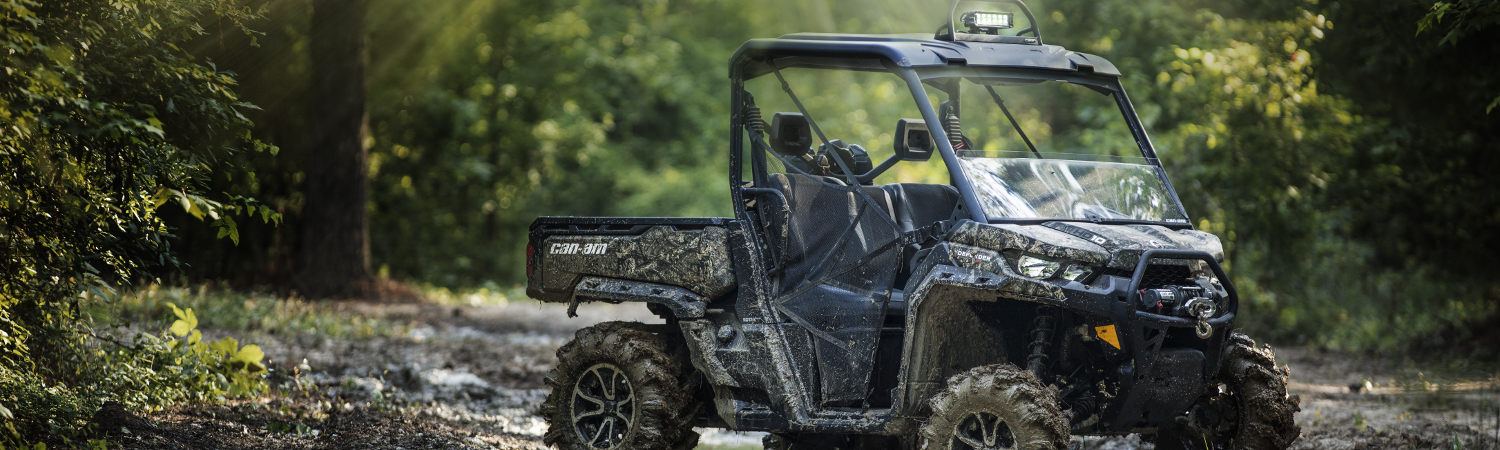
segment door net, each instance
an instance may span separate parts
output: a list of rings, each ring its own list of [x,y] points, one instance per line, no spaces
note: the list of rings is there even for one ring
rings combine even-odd
[[[892,214],[891,196],[878,186],[861,186],[856,177],[845,173],[849,163],[841,160],[836,150],[823,157],[826,165],[809,164],[805,156],[782,154],[762,144],[764,138],[753,137],[755,151],[763,153],[767,162],[766,186],[779,192],[786,200],[784,211],[769,211],[767,235],[772,237],[772,277],[778,290],[775,300],[776,310],[787,319],[800,325],[811,335],[817,364],[820,401],[825,405],[858,404],[868,398],[879,333],[900,266],[903,234]],[[752,135],[766,128],[751,124]]]

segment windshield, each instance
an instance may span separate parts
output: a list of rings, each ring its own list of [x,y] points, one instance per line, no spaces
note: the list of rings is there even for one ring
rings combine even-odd
[[[989,217],[1009,219],[1071,219],[1097,221],[1122,220],[1185,223],[1186,218],[1166,187],[1159,169],[1140,158],[1133,162],[1078,160],[1082,155],[1041,154],[1042,159],[1031,153],[964,151],[959,154],[961,167],[972,182],[980,203]]]
[[[960,171],[969,179],[985,215],[994,220],[1113,220],[1188,223],[1159,166],[1146,159],[1112,90],[1104,85],[1086,85],[1046,79],[973,75],[926,79],[925,83],[951,144],[958,154]]]

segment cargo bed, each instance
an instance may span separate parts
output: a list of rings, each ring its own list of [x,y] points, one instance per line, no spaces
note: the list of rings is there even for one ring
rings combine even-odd
[[[551,302],[567,302],[573,300],[574,289],[586,277],[649,283],[682,288],[704,298],[714,298],[733,290],[735,282],[727,241],[729,226],[734,220],[726,218],[552,217],[541,217],[531,224],[527,254],[527,293],[534,298]]]

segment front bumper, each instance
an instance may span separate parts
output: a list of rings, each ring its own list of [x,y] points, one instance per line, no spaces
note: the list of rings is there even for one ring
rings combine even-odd
[[[1225,343],[1238,310],[1238,297],[1231,283],[1216,261],[1207,252],[1180,250],[1151,250],[1143,253],[1130,279],[1110,275],[1089,287],[1075,282],[1063,287],[1066,309],[1082,315],[1097,333],[1101,327],[1110,327],[1119,346],[1100,342],[1105,355],[1100,361],[1107,375],[1117,382],[1113,397],[1099,405],[1100,420],[1083,424],[1079,432],[1122,433],[1154,428],[1169,422],[1185,411],[1201,396],[1217,386],[1216,379]],[[1140,310],[1136,304],[1143,288],[1144,276],[1153,262],[1162,260],[1201,261],[1221,283],[1224,291],[1220,314],[1206,321],[1212,333],[1206,338],[1200,338],[1195,331],[1199,324],[1197,320]]]
[[[1237,294],[1215,259],[1208,252],[1158,249],[1142,252],[1130,276],[1120,271],[1105,272],[1087,284],[1077,281],[1044,281],[1020,276],[996,251],[946,242],[933,250],[939,257],[930,259],[930,270],[918,270],[923,276],[908,300],[908,347],[928,336],[929,325],[921,323],[927,302],[944,296],[928,297],[938,286],[996,292],[998,299],[1016,300],[1064,312],[1064,324],[1075,331],[1062,332],[1061,352],[1047,351],[1063,366],[1046,369],[1064,377],[1063,399],[1073,410],[1075,434],[1113,434],[1147,431],[1169,422],[1187,410],[1199,397],[1217,387],[1216,377],[1226,340],[1232,329],[1238,306]],[[1220,280],[1218,314],[1206,321],[1211,334],[1201,339],[1195,331],[1199,320],[1144,311],[1137,304],[1143,286],[1160,286],[1162,277],[1147,276],[1153,265],[1198,267]],[[933,363],[919,358],[903,369],[909,378],[900,402],[910,410],[919,411],[919,399],[929,398],[948,372],[930,367]],[[996,326],[1014,342],[1030,342],[1029,320]],[[1007,344],[1013,362],[1019,363],[1029,351],[1024,344]]]

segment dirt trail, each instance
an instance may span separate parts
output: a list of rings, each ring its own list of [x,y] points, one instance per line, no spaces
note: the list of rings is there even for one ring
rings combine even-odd
[[[562,305],[519,302],[497,306],[449,307],[427,304],[342,304],[337,307],[346,313],[381,318],[407,326],[392,337],[338,340],[312,335],[287,336],[261,335],[242,336],[243,341],[260,343],[275,371],[271,380],[281,394],[225,406],[182,408],[148,417],[149,424],[122,437],[126,448],[542,448],[540,437],[546,427],[536,411],[546,393],[542,379],[556,362],[554,352],[580,328],[608,320],[660,321],[636,305],[589,305],[579,308],[580,318],[567,319]],[[1500,385],[1494,372],[1442,377],[1417,371],[1411,363],[1279,347],[1276,355],[1292,368],[1291,390],[1302,397],[1302,410],[1296,418],[1304,433],[1292,449],[1420,448],[1500,449]],[[701,430],[704,434],[699,448],[759,448],[760,434]],[[1151,447],[1132,437],[1074,438],[1074,448],[1126,449]]]

